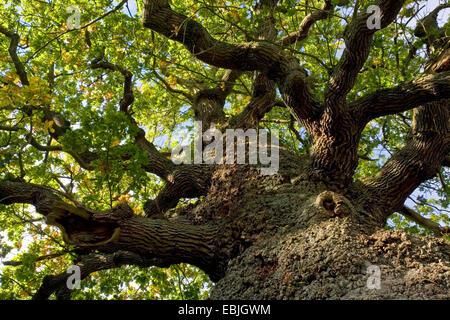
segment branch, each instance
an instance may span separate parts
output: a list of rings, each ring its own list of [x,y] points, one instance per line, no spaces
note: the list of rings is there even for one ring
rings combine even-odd
[[[435,9],[421,20],[417,22],[416,27],[414,31],[414,35],[425,40],[428,45],[432,45],[435,40],[440,37],[439,32],[439,27],[437,22],[437,18],[440,11],[450,7],[449,3],[443,4],[438,5]],[[441,35],[445,35],[444,31]]]
[[[264,115],[272,109],[276,95],[276,90],[274,81],[270,80],[268,76],[259,71],[254,71],[252,85],[252,94],[250,100],[242,112],[235,117],[232,121],[235,128],[244,128],[257,127],[259,122],[264,116]],[[277,32],[274,19],[272,16],[268,16],[265,23],[258,26],[256,32],[258,39],[274,42],[277,36]],[[255,7],[256,12],[261,14],[263,5],[269,5],[269,9],[271,13],[278,1],[263,2]]]
[[[369,29],[367,21],[373,14],[363,11],[347,26],[344,33],[345,49],[339,62],[330,79],[330,83],[327,88],[325,96],[325,100],[327,105],[334,109],[335,108],[341,106],[346,96],[354,86],[358,74],[368,57],[370,50],[370,46],[373,36],[377,29]],[[404,0],[379,0],[373,4],[378,5],[381,11],[381,23],[380,27],[384,28],[390,24],[395,18],[403,5]]]
[[[0,130],[4,131],[15,132],[19,131],[21,128],[17,126],[10,127],[8,126],[0,126]]]
[[[216,222],[199,226],[183,222],[169,221],[165,219],[150,219],[135,215],[132,209],[126,204],[120,204],[109,211],[95,211],[81,205],[74,206],[64,202],[50,190],[46,187],[29,183],[1,180],[0,185],[0,204],[26,203],[31,204],[35,207],[37,212],[45,216],[47,224],[56,226],[61,230],[64,241],[78,249],[96,250],[102,253],[109,253],[123,250],[131,252],[142,257],[156,266],[163,267],[178,263],[189,263],[200,268],[210,275],[214,282],[223,276],[224,269],[222,255],[227,253],[223,249],[227,242],[223,240],[224,234],[217,233],[221,224]]]
[[[173,93],[180,94],[184,96],[191,102],[192,102],[194,98],[193,99],[192,95],[185,91],[181,90],[174,89],[168,82],[155,71],[153,71],[153,73],[157,79],[161,81],[164,85],[167,90]]]
[[[405,200],[420,184],[436,175],[439,171],[446,156],[450,150],[450,136],[449,111],[448,106],[450,99],[429,103],[414,109],[413,125],[407,137],[404,147],[396,152],[386,163],[375,176],[368,178],[364,182],[371,195],[367,197],[367,202],[369,206],[380,209],[380,215],[378,218],[383,222],[393,211],[400,210]]]
[[[148,200],[144,205],[144,211],[147,217],[161,217],[166,211],[175,207],[181,198],[194,198],[206,194],[210,186],[210,181],[212,174],[212,166],[200,165],[185,165],[174,171],[172,175],[170,175],[166,185],[154,200]]]
[[[74,159],[83,169],[88,170],[93,170],[96,168],[90,163],[95,160],[98,159],[98,155],[90,151],[86,151],[80,154],[73,152],[69,150],[64,150],[63,146],[59,146],[46,145],[46,146],[39,144],[31,134],[27,134],[27,141],[34,147],[38,150],[43,152],[60,151],[65,152],[71,155]]]
[[[44,152],[51,151],[61,151],[64,149],[60,146],[54,146],[48,145],[46,146],[39,144],[31,134],[30,133],[27,137],[28,142],[39,151],[46,151]]]
[[[83,280],[91,274],[98,271],[117,268],[123,265],[151,266],[151,262],[147,261],[140,256],[131,252],[123,251],[119,251],[113,254],[109,254],[105,255],[101,254],[93,254],[83,257],[81,261],[77,265],[80,269],[80,280]],[[69,273],[61,273],[63,274],[46,276],[43,281],[40,287],[34,295],[32,300],[45,300],[49,298],[51,294],[56,293],[57,299],[70,299],[71,292],[67,286],[67,281],[71,274]]]
[[[306,16],[301,22],[298,30],[289,34],[282,38],[281,43],[283,47],[305,40],[308,36],[311,28],[317,21],[323,20],[328,18],[332,12],[334,8],[331,0],[325,0],[323,4],[320,9],[314,11]]]
[[[143,22],[144,26],[157,32],[169,39],[176,41],[182,44],[195,56],[199,59],[211,65],[226,69],[234,69],[246,71],[280,69],[280,65],[276,60],[279,56],[268,43],[245,43],[237,45],[230,44],[216,40],[197,22],[181,14],[177,13],[171,9],[167,0],[144,0]]]
[[[365,123],[371,120],[379,117],[398,113],[409,110],[433,101],[450,98],[450,71],[428,75],[420,78],[413,82],[400,85],[394,88],[380,90],[365,96],[350,106],[354,110],[356,119],[364,119]],[[432,106],[430,103],[428,106]]]
[[[298,61],[294,58],[285,56],[277,46],[265,41],[231,44],[214,39],[203,26],[194,20],[175,12],[171,9],[167,0],[144,0],[143,21],[144,26],[174,41],[181,43],[198,59],[208,64],[221,68],[244,71],[260,71],[279,85],[280,91],[291,111],[299,121],[308,122],[317,117],[321,110],[319,105],[308,89],[305,80],[307,74],[299,65]]]
[[[55,37],[46,42],[44,45],[34,52],[32,56],[28,59],[28,61],[34,58],[41,51],[49,45],[49,44],[58,39],[65,34],[69,33],[76,30],[81,30],[85,29],[109,15],[121,9],[121,7],[129,0],[123,0],[119,3],[118,3],[116,7],[115,7],[111,10],[103,14],[99,17],[84,25],[78,28],[70,29],[67,30],[59,34]]]
[[[113,71],[119,71],[123,75],[124,79],[124,84],[123,95],[120,101],[120,110],[127,114],[128,112],[128,108],[134,101],[133,88],[132,77],[132,73],[128,70],[120,66],[111,63],[101,59],[95,59],[91,64],[91,69],[96,69],[100,68]]]
[[[2,26],[0,24],[0,33],[1,33],[10,38],[10,45],[8,51],[15,67],[17,74],[18,74],[21,81],[22,85],[29,85],[29,83],[25,69],[17,54],[17,49],[20,39],[19,35],[8,30]]]
[[[174,164],[159,153],[155,146],[145,138],[145,131],[138,126],[135,120],[131,115],[128,109],[134,101],[132,78],[132,73],[128,70],[120,66],[111,63],[105,60],[97,58],[91,64],[91,68],[96,69],[100,68],[105,70],[118,71],[124,76],[124,85],[123,96],[120,101],[120,111],[124,112],[133,126],[137,129],[137,133],[134,138],[137,146],[147,154],[149,163],[142,166],[146,171],[156,174],[166,181],[174,168]]]
[[[410,208],[406,206],[404,206],[399,210],[399,214],[400,213],[406,217],[414,221],[425,228],[431,230],[435,235],[439,237],[439,236],[450,233],[450,228],[448,227],[443,227],[441,226],[437,223],[431,220],[424,217],[415,211]]]
[[[271,110],[274,105],[274,101],[276,97],[276,91],[274,83],[263,74],[259,72],[256,72],[254,77],[253,84],[252,95],[249,103],[245,106],[244,110],[233,119],[233,127],[245,129],[252,127],[256,127],[259,121],[263,118],[265,114]]]
[[[154,145],[145,138],[145,132],[143,129],[139,128],[138,132],[135,137],[135,141],[137,146],[143,151],[147,154],[148,159],[148,163],[141,166],[148,172],[153,173],[157,175],[163,179],[167,181],[172,173],[175,169],[175,164],[170,160],[166,158],[158,151]]]
[[[443,48],[441,53],[435,55],[435,57],[431,58],[429,62],[427,63],[425,71],[428,72],[435,72],[442,73],[440,72],[450,71],[450,40]]]
[[[216,87],[207,89],[200,90],[195,96],[192,101],[192,104],[195,115],[195,120],[202,121],[203,125],[202,127],[206,129],[209,128],[212,123],[219,123],[224,122],[225,118],[224,107],[226,99],[231,92],[237,79],[239,78],[242,72],[235,70],[226,70],[220,82]]]
[[[63,251],[59,252],[41,256],[35,259],[34,261],[40,261],[49,259],[53,259],[57,257],[59,257],[66,254],[70,252],[71,251]],[[23,261],[4,261],[3,263],[4,265],[13,266],[19,266],[23,264]]]

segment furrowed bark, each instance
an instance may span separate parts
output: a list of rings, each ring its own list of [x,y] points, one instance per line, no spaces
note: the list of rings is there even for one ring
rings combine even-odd
[[[450,149],[450,101],[448,97],[449,73],[448,63],[442,63],[448,59],[448,44],[437,45],[436,49],[441,48],[441,54],[437,50],[431,58],[426,69],[427,75],[412,84],[407,84],[403,87],[382,91],[376,98],[376,93],[361,100],[372,101],[374,105],[373,110],[363,103],[359,105],[369,114],[368,119],[377,115],[390,114],[391,110],[403,111],[402,107],[409,108],[421,103],[414,111],[412,128],[408,134],[404,147],[394,154],[374,177],[368,179],[364,182],[371,194],[369,202],[379,211],[379,219],[383,224],[391,213],[401,209],[405,200],[420,184],[436,175],[445,161]],[[436,19],[437,13],[446,6],[438,6],[438,7],[422,20],[422,33],[416,33],[430,46],[438,40],[430,36],[430,32],[438,32]],[[403,102],[400,96],[391,97],[391,101],[387,102],[389,95],[402,92]],[[378,101],[378,98],[388,104],[383,108]],[[415,99],[411,96],[411,91],[416,92]],[[424,26],[425,19],[428,27]]]
[[[89,250],[95,250],[105,253],[112,253],[120,251],[130,252],[140,256],[144,260],[152,261],[152,266],[167,267],[172,264],[185,262],[197,266],[210,275],[211,279],[217,279],[223,272],[223,252],[217,246],[222,241],[216,232],[220,225],[213,223],[197,226],[184,222],[177,222],[164,219],[151,219],[135,215],[129,205],[121,204],[111,210],[102,212],[92,210],[83,206],[74,206],[64,202],[50,190],[41,186],[28,183],[2,180],[0,184],[0,204],[26,203],[34,206],[38,212],[46,217],[47,224],[57,226],[61,231],[65,242],[80,249]]]
[[[0,204],[28,203],[45,216],[47,224],[60,227],[65,243],[75,246],[82,279],[94,272],[127,265],[167,267],[177,263],[189,263],[204,270],[216,284],[211,294],[211,298],[294,299],[415,298],[417,292],[426,297],[448,298],[448,266],[450,247],[441,239],[380,230],[389,214],[397,210],[436,231],[446,231],[403,206],[403,201],[421,182],[433,176],[442,165],[449,165],[450,149],[448,79],[445,60],[430,69],[442,74],[427,76],[414,82],[366,96],[349,107],[346,97],[367,57],[373,30],[365,28],[364,14],[356,15],[346,32],[346,49],[326,94],[325,103],[321,104],[308,90],[305,72],[296,60],[283,52],[272,19],[265,20],[260,39],[251,43],[230,44],[213,39],[201,25],[173,11],[165,0],[144,0],[144,25],[168,38],[181,43],[196,57],[204,62],[227,70],[220,84],[214,88],[199,87],[201,92],[196,95],[169,86],[153,67],[155,75],[171,93],[185,96],[193,106],[196,120],[202,120],[204,129],[216,122],[231,127],[258,127],[258,122],[275,103],[277,85],[289,111],[314,140],[308,160],[280,146],[279,169],[275,175],[263,176],[251,165],[176,165],[158,151],[132,117],[133,75],[126,69],[102,59],[95,59],[91,67],[120,73],[124,78],[119,110],[126,114],[137,134],[132,138],[138,147],[147,154],[148,162],[143,168],[165,180],[165,186],[155,199],[144,203],[145,217],[136,215],[128,205],[121,204],[107,211],[95,211],[64,195],[70,203],[64,202],[56,190],[25,182],[23,178],[0,182]],[[362,130],[371,117],[398,112],[414,108],[414,123],[404,148],[385,164],[378,175],[350,187],[358,159],[357,149]],[[226,122],[223,106],[241,72],[253,72],[252,97],[242,113]],[[71,298],[66,285],[69,273],[46,277],[34,299],[47,299],[55,292],[57,298]],[[332,1],[324,0],[323,10],[314,11],[304,19],[298,31],[284,39],[286,45],[304,39],[315,22],[332,14]],[[382,290],[366,290],[367,264],[381,266],[383,274]],[[47,110],[45,117],[55,122],[52,138],[58,140],[71,126],[58,114]],[[382,27],[386,26],[404,2],[383,0],[375,3],[383,7]],[[42,151],[64,151],[62,147],[44,143],[41,135],[27,136],[27,143]],[[99,158],[93,151],[77,155],[87,165]],[[264,6],[274,7],[279,0],[260,0],[254,9]],[[197,202],[175,208],[181,198],[200,198]],[[3,127],[6,131],[15,132],[16,127]],[[288,124],[295,133],[293,120]]]
[[[403,84],[393,88],[381,90],[369,94],[355,102],[351,107],[357,118],[363,119],[362,124],[363,126],[371,120],[383,116],[402,112],[425,104],[431,102],[449,98],[450,86],[450,43],[442,43],[436,45],[437,52],[433,55],[427,63],[425,69],[426,75],[410,83]],[[446,38],[444,33],[439,30],[436,19],[439,12],[449,6],[447,5],[440,5],[418,23],[415,34],[431,46],[437,39],[435,38],[436,34],[442,34],[443,39]],[[430,33],[436,33],[432,38]]]
[[[412,109],[421,105],[434,106],[426,103],[450,98],[450,71],[428,75],[418,79],[411,83],[404,84],[394,88],[380,90],[366,96],[350,106],[354,110],[355,118],[362,119],[365,124],[373,119],[384,116],[398,113]]]
[[[166,211],[175,207],[181,198],[195,198],[206,194],[210,186],[210,181],[213,170],[213,165],[184,165],[174,171],[169,177],[165,187],[160,192],[156,198],[148,200],[144,205],[144,211],[147,217],[161,217]]]
[[[221,81],[217,87],[208,89],[200,90],[195,96],[192,102],[192,107],[194,111],[194,119],[198,121],[202,121],[202,129],[205,131],[210,128],[212,124],[225,123],[225,114],[223,109],[225,104],[226,99],[231,92],[236,81],[240,76],[242,72],[235,70],[227,70],[221,80]]]
[[[17,54],[17,48],[19,44],[20,38],[21,37],[17,34],[8,30],[2,26],[0,26],[0,32],[9,38],[10,38],[10,45],[8,51],[17,73],[22,84],[23,85],[29,85],[29,83],[26,71],[24,66]]]
[[[253,87],[251,99],[242,112],[232,119],[232,127],[245,129],[257,127],[259,122],[264,116],[274,106],[274,102],[276,95],[275,87],[273,81],[269,80],[262,72],[255,72],[253,83]]]
[[[370,192],[371,195],[368,201],[368,205],[380,209],[380,214],[379,218],[382,222],[393,212],[400,209],[408,196],[423,182],[433,177],[441,167],[446,155],[450,152],[449,99],[440,101],[428,103],[427,105],[414,109],[413,125],[404,147],[394,154],[375,176],[366,180],[364,184]]]
[[[316,10],[309,14],[304,18],[300,24],[298,31],[293,32],[282,38],[281,43],[282,46],[286,46],[303,41],[308,37],[311,27],[318,21],[326,19],[329,17],[331,12],[333,11],[334,7],[331,0],[325,0],[323,4],[320,9]]]
[[[358,163],[358,156],[357,149],[363,128],[360,127],[349,112],[336,114],[332,117],[328,111],[323,117],[317,129],[313,135],[314,140],[310,150],[310,163],[309,178],[314,180],[326,182],[332,188],[342,191],[352,183],[354,173]]]
[[[181,14],[177,13],[171,9],[167,0],[143,0],[144,5],[143,22],[144,26],[153,30],[170,39],[183,44],[195,57],[211,65],[226,69],[233,69],[245,71],[263,70],[270,71],[268,70],[276,71],[280,76],[280,62],[276,60],[280,58],[280,53],[274,51],[272,46],[267,43],[245,43],[236,45],[230,44],[216,40],[197,22]]]
[[[342,190],[353,182],[352,178],[358,163],[357,147],[363,130],[349,110],[346,97],[354,85],[358,74],[368,57],[373,36],[377,29],[370,29],[367,22],[371,15],[364,11],[356,16],[346,28],[344,33],[345,49],[339,62],[331,76],[329,84],[325,90],[324,110],[316,130],[313,132],[314,142],[310,151],[311,161],[309,178],[321,181],[325,181],[338,190]],[[379,6],[381,13],[381,28],[385,28],[394,20],[402,6],[404,1],[390,0],[383,0],[373,3]]]
[[[337,107],[337,110],[345,104],[345,98],[354,85],[358,74],[368,57],[370,50],[370,46],[374,33],[379,30],[375,28],[369,30],[368,21],[372,14],[363,11],[347,26],[344,33],[345,49],[340,60],[333,73],[330,79],[330,83],[325,94],[325,104],[332,110]],[[401,0],[379,0],[372,4],[379,6],[381,13],[381,22],[380,27],[384,28],[390,24],[396,17],[402,6],[405,1]]]

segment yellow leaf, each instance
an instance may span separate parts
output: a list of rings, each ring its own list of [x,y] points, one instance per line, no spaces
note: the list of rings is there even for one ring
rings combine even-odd
[[[177,81],[175,77],[173,76],[169,76],[169,79],[168,77],[167,81],[169,84],[169,85],[173,87],[174,86],[177,84]]]
[[[240,18],[239,14],[237,10],[232,10],[230,13],[231,17],[237,22],[239,22]]]
[[[246,104],[250,101],[251,97],[252,96],[247,96],[243,99],[243,103]]]

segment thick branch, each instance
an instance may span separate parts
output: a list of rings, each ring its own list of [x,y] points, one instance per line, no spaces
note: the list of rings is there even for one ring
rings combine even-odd
[[[2,33],[6,36],[10,38],[10,45],[8,51],[15,67],[17,74],[18,74],[21,81],[22,85],[29,85],[29,83],[25,69],[17,54],[17,49],[20,39],[19,35],[8,30],[0,25],[0,33]]]
[[[435,176],[441,167],[444,160],[450,149],[449,105],[450,101],[449,99],[436,102],[432,102],[424,106],[414,109],[413,125],[404,147],[397,152],[392,156],[375,176],[370,178],[365,181],[366,186],[372,195],[368,197],[368,206],[374,208],[379,208],[381,216],[379,217],[383,222],[393,211],[400,210],[407,197],[423,182]]]
[[[206,194],[210,186],[210,179],[212,175],[213,166],[201,165],[184,165],[176,170],[170,176],[165,187],[161,190],[156,199],[147,201],[144,205],[144,210],[147,217],[159,217],[169,209],[174,208],[178,203],[181,198],[194,198]]]
[[[42,186],[22,182],[0,181],[0,204],[26,203],[34,205],[37,212],[44,215],[48,224],[57,226],[62,232],[64,241],[79,248],[94,249],[104,253],[109,253],[124,250],[138,255],[144,259],[149,259],[155,266],[167,267],[171,264],[186,262],[195,265],[207,272],[213,280],[217,280],[223,273],[223,253],[217,246],[222,241],[217,232],[219,226],[213,222],[209,224],[200,226],[191,225],[185,222],[174,222],[163,219],[151,219],[134,215],[133,211],[128,205],[122,204],[108,211],[101,212],[95,211],[83,206],[76,207],[62,201],[50,190]]]
[[[155,174],[167,181],[169,177],[173,171],[176,167],[174,163],[169,159],[165,158],[156,148],[154,145],[145,138],[145,132],[143,129],[139,128],[138,132],[135,138],[136,145],[143,151],[147,154],[148,159],[148,163],[143,165],[144,170]]]
[[[275,51],[272,46],[267,43],[245,43],[237,45],[222,42],[215,39],[197,22],[181,14],[177,13],[171,9],[167,0],[144,0],[143,22],[144,26],[153,30],[172,40],[182,43],[189,51],[199,59],[211,65],[226,69],[235,69],[245,71],[264,70],[268,71],[271,70],[278,71],[278,77],[280,72],[280,53]]]
[[[76,265],[80,268],[80,280],[83,280],[91,274],[95,272],[119,267],[123,265],[135,265],[144,267],[152,265],[150,261],[147,261],[138,255],[130,252],[123,251],[119,251],[113,254],[109,254],[105,255],[101,254],[93,254],[83,257],[81,262]],[[66,272],[65,273],[45,277],[42,284],[38,290],[33,296],[33,300],[45,300],[49,298],[51,294],[55,292],[58,299],[70,299],[71,292],[67,286],[67,281],[71,274]]]
[[[193,104],[192,104],[195,115],[195,120],[202,121],[202,128],[208,129],[212,123],[223,123],[225,119],[224,107],[227,96],[230,94],[236,81],[241,76],[241,72],[237,70],[227,70],[222,78],[220,83],[214,88],[201,90],[196,95],[193,100]]]
[[[377,30],[376,28],[370,29],[368,26],[368,21],[372,14],[363,11],[348,25],[344,33],[345,49],[339,62],[330,79],[330,83],[327,89],[325,97],[326,104],[333,108],[333,106],[338,105],[342,106],[345,98],[348,93],[353,88],[358,74],[368,57],[370,50],[370,45],[374,34]],[[405,1],[403,0],[379,0],[373,4],[378,5],[381,11],[381,22],[380,27],[385,28],[394,20]]]
[[[276,90],[273,81],[269,80],[265,75],[259,72],[256,72],[254,77],[252,95],[250,100],[244,109],[234,120],[232,125],[233,127],[247,129],[247,128],[256,127],[260,119],[262,119],[267,112],[269,112],[274,105],[274,101],[276,97]]]
[[[441,36],[445,35],[445,32],[440,32],[438,24],[437,19],[439,12],[447,8],[450,8],[450,4],[441,4],[437,6],[434,10],[418,22],[414,31],[414,35],[425,40],[428,45],[432,45],[436,39],[441,37]]]
[[[357,101],[351,106],[355,114],[355,118],[360,119],[364,119],[365,123],[378,117],[397,113],[409,110],[429,102],[450,98],[450,71],[428,75],[424,77],[420,78],[413,82],[404,84],[394,88],[379,90],[364,97]],[[433,106],[431,103],[427,106]]]
[[[314,11],[306,16],[301,22],[298,30],[291,33],[282,38],[281,42],[282,46],[287,46],[305,40],[308,36],[310,30],[313,25],[318,21],[326,19],[329,17],[331,12],[333,11],[334,7],[331,0],[325,0],[323,4],[320,9]]]

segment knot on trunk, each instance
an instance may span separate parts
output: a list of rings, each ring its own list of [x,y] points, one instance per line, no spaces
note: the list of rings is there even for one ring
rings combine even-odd
[[[317,196],[315,203],[315,205],[321,209],[327,215],[331,217],[340,217],[349,215],[355,212],[354,208],[350,201],[344,196],[340,194],[330,191],[324,191]]]
[[[111,210],[111,215],[115,218],[119,220],[126,220],[131,218],[134,216],[134,212],[133,210],[128,204],[124,203],[121,203],[119,204]]]

